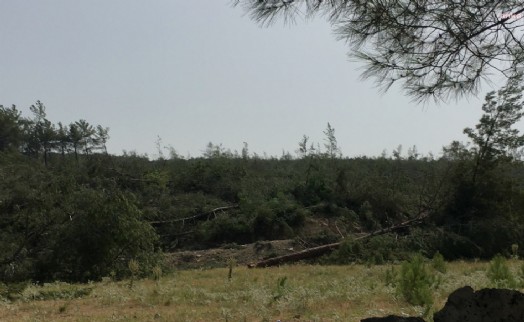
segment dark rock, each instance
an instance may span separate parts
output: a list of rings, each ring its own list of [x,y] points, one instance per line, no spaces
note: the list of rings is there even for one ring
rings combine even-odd
[[[362,322],[425,322],[422,318],[416,317],[403,317],[391,315],[390,316],[384,317],[377,317],[367,318],[360,321]]]
[[[434,322],[520,322],[524,321],[524,294],[517,291],[505,289],[483,289],[475,293],[471,287],[467,286],[454,291],[448,298],[448,300],[443,309],[434,314]]]

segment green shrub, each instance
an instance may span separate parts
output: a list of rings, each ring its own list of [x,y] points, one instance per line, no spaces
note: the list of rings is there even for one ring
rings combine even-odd
[[[396,286],[398,277],[398,272],[394,269],[393,265],[386,270],[384,277],[385,286]]]
[[[231,281],[232,277],[233,269],[236,265],[236,260],[232,257],[230,258],[229,258],[227,262],[228,266],[228,280]]]
[[[245,216],[235,216],[219,215],[216,219],[208,221],[200,225],[197,231],[196,239],[208,244],[216,244],[228,242],[248,243],[252,241],[252,229],[250,224]]]
[[[56,241],[51,250],[43,258],[42,263],[38,266],[39,274],[31,277],[35,280],[44,281],[50,280],[79,281],[100,280],[103,276],[108,276],[111,271],[115,271],[118,279],[131,275],[127,265],[130,259],[135,259],[140,265],[140,275],[148,274],[152,268],[161,261],[161,254],[157,251],[158,236],[152,227],[141,219],[142,213],[139,209],[134,195],[116,191],[110,192],[83,188],[74,193],[75,204],[69,206],[75,210],[75,216],[64,225],[53,237]]]
[[[287,276],[283,276],[285,277],[278,278],[275,292],[273,296],[273,301],[277,301],[280,299],[287,293],[288,289],[288,288],[286,284],[287,280]]]
[[[346,239],[338,249],[329,256],[325,258],[325,263],[336,264],[347,264],[353,262],[368,263],[376,265],[381,265],[388,262],[409,258],[410,251],[409,246],[405,239],[401,239],[392,234],[383,234],[385,235],[375,236],[371,238],[363,240],[356,240]]]
[[[283,209],[284,206],[278,207],[277,208],[275,199],[262,205],[256,210],[256,214],[252,222],[252,232],[255,238],[260,239],[276,239],[291,238],[295,235],[292,226],[294,227],[301,226],[305,220],[305,212],[301,211],[299,215],[293,208]]]
[[[365,201],[361,206],[359,210],[359,215],[361,223],[363,223],[366,229],[372,231],[381,228],[381,226],[378,220],[374,216],[371,204],[367,201]]]
[[[90,286],[79,285],[62,282],[56,282],[52,283],[46,283],[41,286],[31,285],[26,290],[22,292],[24,300],[28,301],[37,300],[58,300],[63,299],[70,300],[87,296],[92,292],[93,288]]]
[[[487,275],[491,282],[495,287],[512,288],[516,288],[516,282],[514,277],[507,265],[506,260],[502,255],[498,254],[492,260],[488,268]]]
[[[9,300],[15,300],[21,297],[21,295],[28,285],[28,282],[24,281],[22,282],[10,283],[6,284],[2,282],[0,282],[0,299],[5,298]]]
[[[446,273],[447,269],[445,261],[443,255],[441,254],[437,251],[434,255],[432,259],[432,266],[435,270],[440,272],[442,273]]]
[[[398,292],[403,296],[405,300],[411,304],[430,307],[433,303],[432,295],[430,290],[434,282],[434,280],[430,274],[426,270],[423,257],[419,254],[418,254],[409,261],[403,262],[401,269],[397,287]]]
[[[519,249],[518,243],[517,245],[516,243],[511,245],[512,257],[514,259],[518,259],[518,247]]]
[[[154,280],[158,282],[161,279],[163,271],[162,272],[162,267],[159,265],[158,265],[152,268],[152,276]]]

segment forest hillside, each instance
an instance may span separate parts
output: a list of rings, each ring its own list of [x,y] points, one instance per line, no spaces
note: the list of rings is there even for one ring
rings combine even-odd
[[[17,107],[0,107],[0,280],[13,282],[22,280],[47,281],[57,280],[74,281],[97,280],[105,276],[126,277],[130,260],[138,262],[142,274],[146,274],[163,259],[163,253],[214,248],[225,244],[236,245],[269,240],[295,239],[310,247],[344,241],[338,250],[317,260],[323,263],[347,263],[355,261],[381,262],[407,258],[414,251],[430,256],[439,251],[446,259],[469,258],[490,258],[498,253],[508,253],[524,236],[524,168],[520,152],[524,139],[515,127],[522,115],[522,89],[519,79],[512,79],[501,90],[487,94],[480,123],[464,129],[468,142],[450,142],[438,156],[420,155],[414,146],[404,154],[400,145],[390,156],[346,158],[341,155],[334,129],[328,123],[323,143],[310,142],[306,135],[299,142],[295,154],[285,153],[279,157],[263,157],[250,152],[247,143],[239,154],[211,142],[201,157],[182,158],[174,150],[153,160],[133,152],[119,156],[108,154],[109,129],[81,119],[68,125],[47,120],[45,104],[38,102],[30,108],[31,114],[25,117]],[[422,215],[425,219],[415,225],[357,241],[354,237],[391,227]]]

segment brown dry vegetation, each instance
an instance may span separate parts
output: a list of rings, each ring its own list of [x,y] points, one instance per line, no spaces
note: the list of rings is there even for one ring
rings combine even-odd
[[[60,283],[29,287],[22,292],[18,300],[0,302],[0,321],[275,321],[279,319],[283,321],[358,321],[365,317],[391,314],[408,315],[422,315],[424,308],[410,305],[397,294],[395,287],[385,283],[386,272],[392,265],[374,266],[357,265],[341,266],[326,266],[296,265],[264,269],[248,269],[244,267],[234,267],[232,280],[228,281],[226,268],[183,270],[167,274],[158,281],[145,279],[134,282],[131,289],[129,281],[113,282],[108,278],[98,283],[75,285]],[[477,289],[492,286],[486,276],[487,262],[455,262],[448,264],[448,273],[442,274],[432,270],[434,274],[440,275],[440,282],[433,292],[435,303],[433,310],[438,310],[443,306],[448,295],[457,288],[468,284]],[[90,293],[80,298],[63,296],[64,290],[76,290],[79,295],[85,288],[91,288]],[[519,273],[522,262],[510,261],[510,266],[516,277]],[[58,299],[36,300],[46,293],[48,298],[66,298]],[[278,283],[284,278],[285,282],[279,288]]]

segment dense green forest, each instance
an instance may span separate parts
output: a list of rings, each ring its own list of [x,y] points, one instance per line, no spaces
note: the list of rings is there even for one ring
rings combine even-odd
[[[43,281],[57,280],[76,281],[97,280],[104,276],[126,277],[130,259],[139,262],[143,275],[162,261],[162,253],[185,249],[203,249],[228,244],[240,244],[264,240],[297,238],[311,246],[345,239],[343,246],[332,254],[318,260],[328,263],[346,263],[354,261],[380,262],[404,258],[414,251],[432,256],[437,250],[448,259],[465,258],[488,258],[497,253],[509,253],[512,244],[519,244],[524,236],[524,169],[520,152],[524,139],[515,128],[523,113],[521,78],[513,78],[499,91],[489,93],[482,108],[484,113],[476,127],[464,129],[468,142],[450,142],[438,157],[420,155],[414,146],[404,154],[400,145],[390,156],[346,158],[342,156],[332,126],[327,125],[324,142],[312,143],[306,135],[298,143],[296,155],[284,154],[280,157],[261,157],[250,152],[246,143],[240,154],[210,143],[201,157],[182,158],[172,150],[169,157],[160,156],[156,161],[132,152],[117,157],[108,153],[105,146],[109,136],[108,128],[82,120],[66,125],[47,120],[45,107],[40,101],[30,108],[31,116],[25,116],[14,106],[0,108],[0,281],[11,282],[24,280]],[[351,236],[386,228],[421,215],[426,219],[419,225],[356,242]],[[336,229],[314,229],[322,222],[331,222]]]

